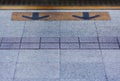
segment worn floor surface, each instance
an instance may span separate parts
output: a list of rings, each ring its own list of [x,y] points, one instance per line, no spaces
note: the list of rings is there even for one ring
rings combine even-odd
[[[0,10],[0,41],[1,39],[0,48],[0,81],[120,81],[120,49],[119,51],[120,46],[119,41],[120,41],[119,36],[120,38],[120,10]],[[96,21],[92,20],[92,21],[87,20],[81,21],[11,21],[11,18],[12,12],[87,12],[85,11],[92,12],[109,12],[111,19],[112,20],[106,21]],[[82,48],[87,48],[85,47],[92,48],[100,48],[98,49],[65,49],[65,48],[79,48],[79,46],[82,46]],[[19,48],[19,46],[22,48],[28,48],[30,49],[10,49],[11,47],[18,48]],[[39,47],[39,46],[46,49],[32,49],[37,47]],[[59,49],[61,46],[63,49]],[[95,45],[90,45],[91,43]],[[52,48],[54,49],[49,49],[47,48]],[[58,48],[57,50],[53,48]],[[3,49],[3,48],[7,48],[8,49]],[[40,38],[42,38],[41,42]],[[15,45],[12,44],[14,43]]]

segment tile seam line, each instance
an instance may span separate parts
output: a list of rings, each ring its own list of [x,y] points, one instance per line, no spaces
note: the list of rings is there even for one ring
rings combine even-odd
[[[61,32],[61,23],[63,22],[59,21],[59,36],[62,37]]]
[[[120,48],[120,43],[118,37],[116,37],[118,46],[119,46],[119,50]]]
[[[94,23],[96,31],[97,36],[99,39],[99,34],[96,22],[95,21],[94,19]]]
[[[39,37],[39,49],[41,49],[41,37]]]
[[[59,59],[59,81],[60,81],[61,77],[62,79],[61,74],[61,64],[62,66],[61,61],[62,55],[61,57],[62,52],[61,51],[63,50],[59,49],[59,56],[60,54]]]
[[[97,25],[95,21],[94,22],[96,31],[97,37],[97,41],[99,46],[99,50],[101,50],[101,47],[99,39],[99,35]]]
[[[0,48],[2,46],[3,38],[3,36],[0,42]]]
[[[60,80],[61,78],[61,50],[62,52],[61,47],[61,36],[62,38],[61,33],[61,20],[59,23],[59,37],[60,35],[59,40],[59,50],[58,48],[59,52],[59,81],[62,81]]]
[[[25,30],[26,21],[25,21],[22,34],[20,41],[19,49],[21,49],[22,41]]]
[[[17,60],[16,61],[14,73],[13,78],[12,80],[15,81],[15,76],[17,71],[17,67],[19,58],[20,51],[18,51]]]
[[[102,58],[101,57],[103,65],[105,74],[105,77],[106,81],[110,81],[108,79],[107,71],[106,73],[106,68],[103,55],[102,49],[100,49],[100,53]]]
[[[81,44],[80,37],[78,37],[79,49],[81,49]]]
[[[26,22],[28,21],[24,21],[24,25],[22,34],[21,38],[22,37],[23,39],[25,31]],[[21,42],[22,42],[22,41],[21,40]]]

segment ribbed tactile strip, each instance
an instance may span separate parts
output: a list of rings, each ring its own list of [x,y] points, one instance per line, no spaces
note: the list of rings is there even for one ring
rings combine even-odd
[[[118,0],[0,0],[0,5],[13,5],[11,6],[15,5],[19,5],[26,6],[24,5],[31,6],[102,6],[100,5],[105,6],[105,5],[108,6],[120,6],[120,1]]]
[[[1,37],[0,40],[1,41],[0,44],[0,50],[13,50],[11,49],[16,50],[14,49],[19,50],[32,50],[47,49],[54,49],[67,50],[71,49],[69,50],[79,49],[77,50],[88,49],[104,49],[102,50],[107,49],[120,49],[120,37]]]

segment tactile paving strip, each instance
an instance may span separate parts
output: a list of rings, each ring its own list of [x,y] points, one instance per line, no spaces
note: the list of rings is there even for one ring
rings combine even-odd
[[[12,6],[16,5],[14,6],[19,5],[26,6],[24,5],[31,6],[102,6],[100,5],[105,6],[105,5],[108,6],[120,6],[120,1],[118,0],[0,0],[0,5],[12,5]]]
[[[12,20],[17,21],[25,21],[34,20],[32,19],[31,19],[23,17],[24,16],[30,17],[33,18],[33,17],[36,18],[36,20],[49,20],[47,21],[52,20],[110,20],[111,19],[109,13],[107,12],[33,12],[35,13],[31,12],[13,12],[12,15]],[[44,16],[50,16],[46,18],[38,19],[35,17],[37,16],[34,17],[33,14],[37,15],[35,14],[37,13],[38,18]],[[87,17],[93,17],[94,17],[94,18],[88,19],[83,19]],[[83,18],[73,17],[73,15],[81,17],[85,17]],[[93,16],[97,16],[98,14],[98,17],[95,17]]]
[[[51,49],[67,50],[71,50],[78,49],[76,50],[89,49],[104,49],[102,50],[107,49],[116,49],[120,50],[120,37],[1,37],[0,40],[1,41],[0,44],[0,50],[33,50],[48,49],[46,50]]]

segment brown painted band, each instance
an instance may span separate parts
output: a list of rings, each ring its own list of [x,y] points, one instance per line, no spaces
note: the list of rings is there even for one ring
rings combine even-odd
[[[10,9],[12,10],[13,8],[13,10],[18,9],[24,9],[22,10],[26,9],[30,10],[28,9],[34,9],[38,10],[37,9],[43,10],[44,9],[53,10],[60,9],[61,10],[70,9],[68,10],[77,9],[75,10],[82,9],[80,10],[89,9],[87,10],[91,9],[95,9],[93,10],[98,9],[104,9],[102,10],[109,9],[115,9],[113,10],[118,9],[120,9],[120,6],[0,6],[1,11],[3,9],[7,9],[5,10]]]

